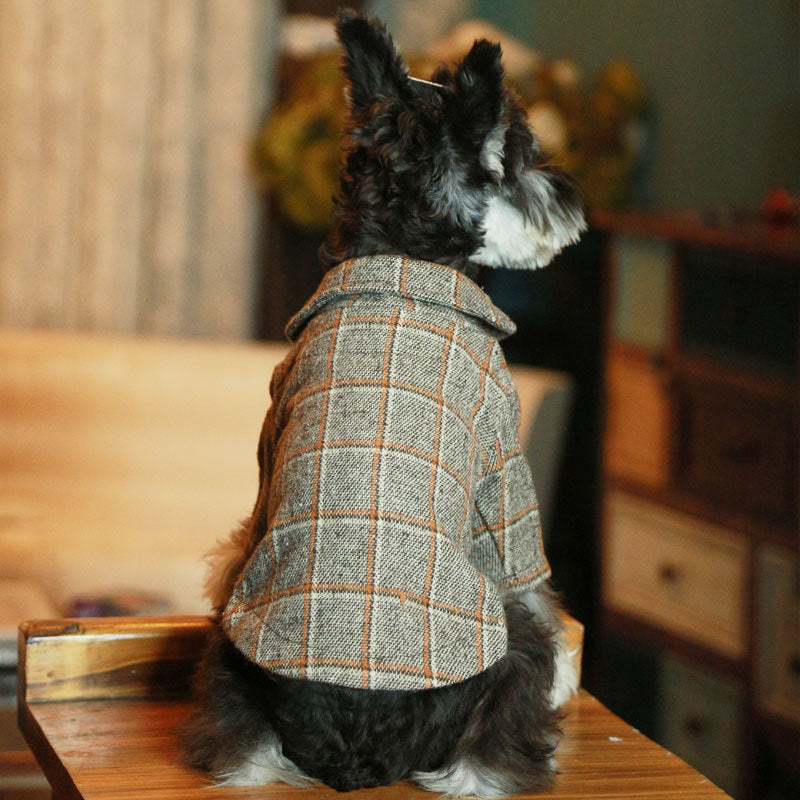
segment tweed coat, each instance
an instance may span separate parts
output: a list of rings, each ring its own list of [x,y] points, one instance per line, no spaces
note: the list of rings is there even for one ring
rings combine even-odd
[[[518,437],[519,402],[498,341],[516,328],[474,282],[450,267],[394,256],[349,259],[327,273],[317,291],[286,328],[295,345],[272,375],[270,408],[259,440],[260,490],[250,523],[255,549],[238,580],[222,618],[227,635],[252,662],[281,675],[364,689],[418,690],[460,682],[489,667],[507,652],[507,631],[501,596],[531,589],[550,575],[541,540],[535,492]]]

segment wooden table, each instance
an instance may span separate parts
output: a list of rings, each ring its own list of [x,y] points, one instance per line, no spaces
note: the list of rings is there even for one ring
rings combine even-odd
[[[199,617],[72,620],[25,623],[20,629],[19,725],[53,788],[53,799],[152,800],[213,800],[227,798],[296,798],[300,800],[319,800],[341,796],[325,786],[301,790],[280,783],[259,787],[223,787],[210,789],[208,776],[181,765],[176,745],[176,729],[189,714],[188,681],[209,630],[209,620]],[[584,690],[566,706],[565,737],[556,755],[561,769],[553,789],[542,796],[573,800],[580,798],[633,798],[649,800],[705,800],[728,797],[707,779],[616,717]],[[424,800],[435,797],[411,783],[352,792],[351,796],[360,800]],[[567,631],[579,646],[583,629],[575,622]]]

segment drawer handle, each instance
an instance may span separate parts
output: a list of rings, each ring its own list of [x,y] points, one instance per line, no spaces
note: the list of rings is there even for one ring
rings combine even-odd
[[[728,443],[724,444],[721,448],[721,454],[725,460],[738,464],[751,463],[757,461],[761,454],[761,448],[758,442],[752,440],[744,442]]]
[[[696,715],[691,715],[684,720],[683,726],[686,733],[691,736],[696,737],[701,736],[708,732],[710,726],[709,721]]]
[[[673,585],[678,582],[680,575],[680,570],[678,566],[672,563],[666,562],[659,565],[657,569],[657,574],[660,581],[667,584]]]
[[[789,674],[794,678],[800,678],[800,654],[796,654],[788,660]]]

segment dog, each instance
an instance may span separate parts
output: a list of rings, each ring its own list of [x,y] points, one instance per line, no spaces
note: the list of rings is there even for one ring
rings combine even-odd
[[[186,761],[226,784],[323,783],[342,791],[411,779],[426,789],[452,796],[498,797],[544,789],[552,783],[559,737],[558,708],[577,688],[541,543],[534,488],[518,440],[519,402],[498,342],[515,328],[475,283],[481,266],[529,269],[544,266],[586,228],[581,203],[574,181],[545,161],[516,97],[505,87],[500,45],[479,39],[456,67],[439,67],[428,80],[413,78],[382,23],[346,10],[337,17],[349,107],[346,146],[332,232],[319,254],[326,273],[319,288],[286,328],[294,347],[271,378],[271,402],[258,443],[259,493],[252,514],[214,554],[208,590],[217,622],[195,679],[196,705],[180,736]]]

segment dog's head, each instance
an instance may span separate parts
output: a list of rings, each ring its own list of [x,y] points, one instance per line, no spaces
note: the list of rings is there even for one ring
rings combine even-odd
[[[576,186],[566,174],[546,164],[524,112],[513,94],[505,88],[500,45],[479,39],[455,69],[440,66],[427,81],[413,78],[382,24],[346,10],[337,17],[337,32],[344,49],[344,66],[350,110],[345,156],[331,237],[321,252],[326,267],[353,256],[393,253],[447,264],[462,269],[474,264],[526,269],[544,266],[566,245],[576,241],[586,224]]]

